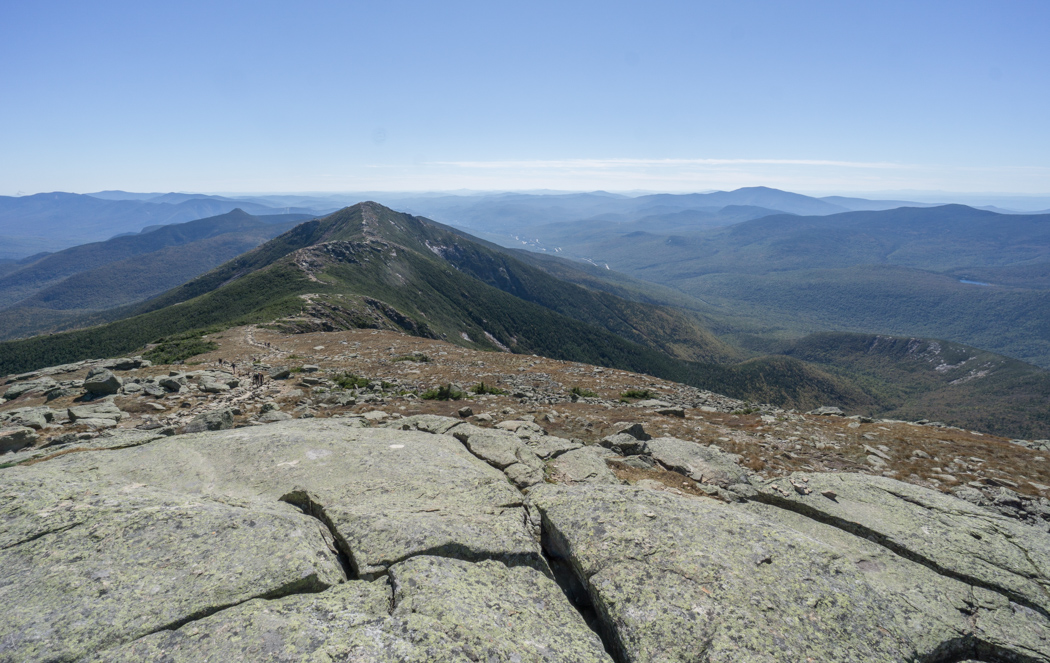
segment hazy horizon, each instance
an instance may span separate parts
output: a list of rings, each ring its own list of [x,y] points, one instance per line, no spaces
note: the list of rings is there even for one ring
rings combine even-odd
[[[1050,98],[1050,43],[1041,32],[1050,22],[1050,4],[977,2],[785,3],[762,0],[724,5],[688,2],[499,4],[471,2],[315,3],[305,6],[268,2],[146,4],[112,0],[86,5],[8,3],[0,12],[0,81],[7,103],[1,104],[0,195],[49,191],[281,191],[588,190],[693,192],[759,185],[792,191],[869,193],[905,190],[1046,195],[1050,186],[1050,131],[1044,117]]]

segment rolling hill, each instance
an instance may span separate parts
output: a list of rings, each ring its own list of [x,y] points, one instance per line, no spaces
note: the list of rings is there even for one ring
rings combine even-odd
[[[31,306],[61,310],[102,309],[136,301],[173,287],[253,247],[310,217],[302,214],[255,217],[238,209],[222,215],[180,224],[162,226],[149,232],[116,237],[106,241],[80,245],[34,259],[20,261],[17,268],[0,276],[0,307]]]
[[[1005,215],[958,205],[852,212],[823,216],[770,215],[721,228],[690,232],[660,232],[658,228],[620,232],[613,228],[598,229],[587,224],[548,228],[549,234],[536,240],[549,251],[560,247],[559,255],[575,257],[679,290],[705,303],[712,319],[723,318],[727,339],[761,351],[764,339],[797,338],[816,331],[850,331],[949,339],[1050,368],[1050,298],[1046,267],[1050,262],[1050,215]]]

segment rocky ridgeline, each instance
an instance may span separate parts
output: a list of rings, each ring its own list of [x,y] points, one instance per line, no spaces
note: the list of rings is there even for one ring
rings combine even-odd
[[[1050,547],[1047,532],[952,496],[875,475],[806,473],[765,481],[720,448],[671,437],[653,437],[638,423],[624,422],[594,445],[552,435],[534,421],[508,420],[487,428],[456,417],[425,415],[399,417],[380,412],[175,435],[124,429],[96,439],[109,445],[0,470],[0,599],[7,608],[0,626],[0,661],[939,661],[1050,661]]]

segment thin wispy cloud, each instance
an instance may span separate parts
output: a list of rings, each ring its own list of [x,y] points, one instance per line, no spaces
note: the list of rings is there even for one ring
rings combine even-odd
[[[654,159],[632,158],[614,158],[610,159],[516,160],[478,161],[441,161],[429,162],[434,165],[451,166],[466,168],[493,169],[569,169],[584,168],[609,169],[654,166],[678,167],[689,166],[775,165],[792,166],[808,166],[871,169],[893,169],[916,168],[912,165],[887,162],[870,162],[804,159],[786,159],[736,158],[732,159],[718,158],[670,158]]]

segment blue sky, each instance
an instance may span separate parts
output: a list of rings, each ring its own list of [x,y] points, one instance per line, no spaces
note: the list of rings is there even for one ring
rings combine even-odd
[[[807,192],[930,190],[1050,194],[1050,2],[841,2],[193,2],[0,2],[0,195],[57,190],[327,191],[539,188],[692,191],[765,185]]]

